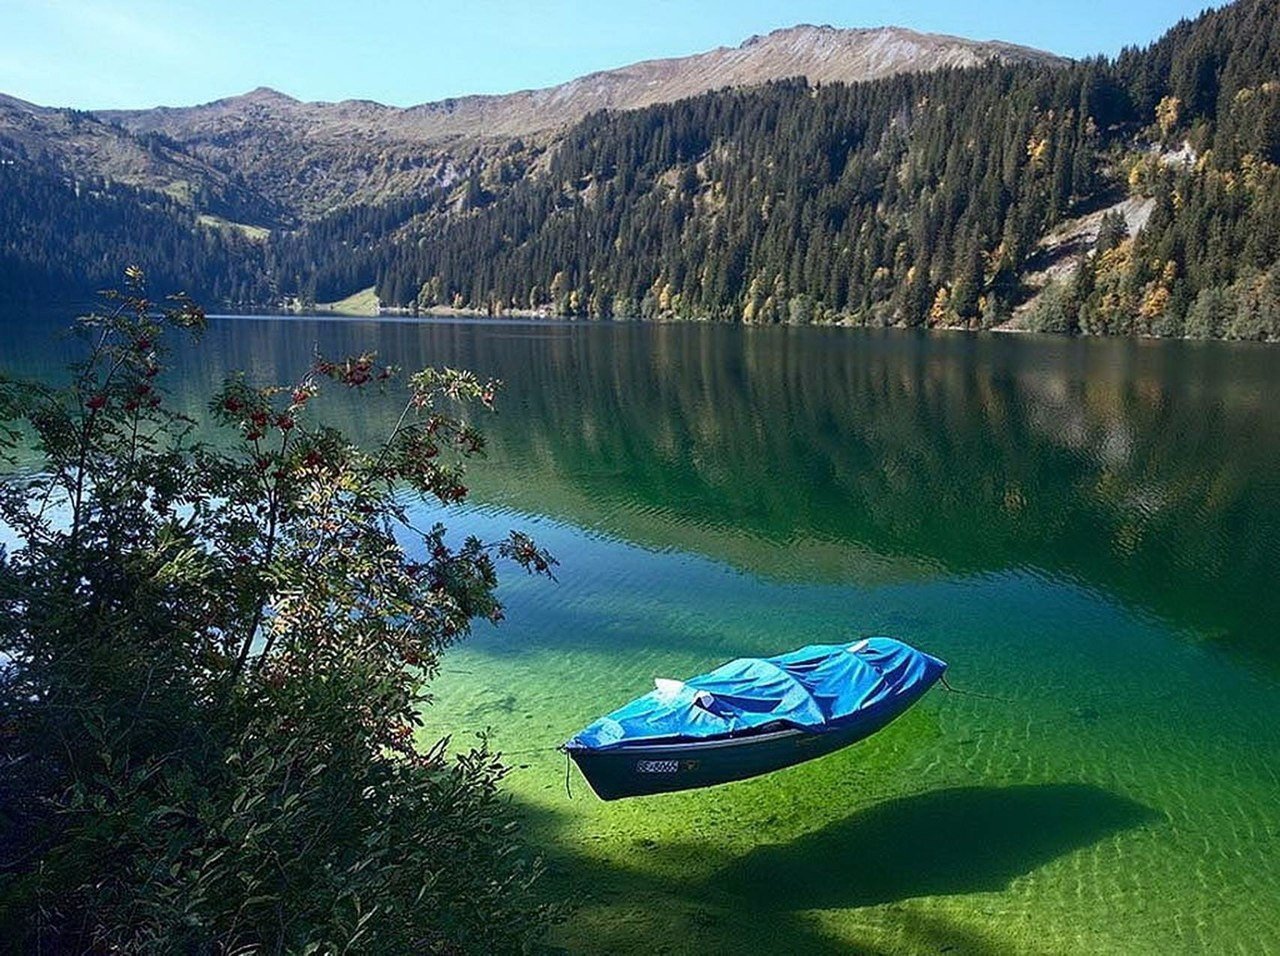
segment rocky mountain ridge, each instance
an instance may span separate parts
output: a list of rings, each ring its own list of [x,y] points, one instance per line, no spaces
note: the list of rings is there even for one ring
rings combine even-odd
[[[372,140],[439,144],[461,137],[519,137],[570,124],[599,109],[628,110],[681,99],[720,88],[757,85],[774,80],[804,76],[811,84],[873,80],[900,73],[977,66],[995,59],[1007,62],[1066,63],[1065,59],[1043,51],[996,41],[978,41],[893,27],[846,29],[805,24],[752,37],[737,47],[724,47],[684,57],[648,60],[619,68],[592,73],[552,87],[503,94],[465,96],[400,108],[366,100],[347,100],[335,103],[303,102],[266,87],[199,106],[125,111],[106,111],[96,114],[136,132],[161,132],[179,139],[202,141],[213,136],[230,115],[261,120],[292,116],[309,124],[308,135],[318,140],[362,131]]]
[[[1004,43],[975,41],[896,28],[850,29],[802,25],[751,38],[742,44],[678,58],[651,60],[585,76],[549,88],[498,95],[467,96],[401,108],[364,100],[307,103],[266,87],[202,105],[88,113],[38,106],[8,97],[0,98],[0,157],[43,155],[61,172],[74,177],[103,176],[191,201],[199,209],[264,226],[311,220],[343,205],[378,203],[447,186],[518,138],[544,146],[562,129],[597,111],[638,109],[728,87],[744,87],[803,75],[811,84],[868,81],[899,73],[981,65],[988,61],[1066,63],[1052,54]],[[511,173],[522,174],[536,151]],[[248,193],[256,193],[261,199],[257,210]]]

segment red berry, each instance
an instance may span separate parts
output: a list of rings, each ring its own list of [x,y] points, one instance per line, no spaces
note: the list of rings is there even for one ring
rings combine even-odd
[[[102,394],[95,394],[87,400],[86,405],[92,410],[101,410],[107,403],[107,397]]]

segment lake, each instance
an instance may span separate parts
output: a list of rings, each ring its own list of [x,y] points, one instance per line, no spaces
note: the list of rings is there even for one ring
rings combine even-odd
[[[582,906],[551,942],[574,952],[1280,952],[1280,392],[1280,349],[1226,344],[685,325],[214,318],[201,348],[178,350],[172,387],[180,404],[196,412],[225,371],[243,367],[257,381],[295,380],[318,349],[330,356],[373,348],[398,366],[459,365],[505,381],[498,415],[484,418],[490,456],[471,471],[469,504],[441,512],[452,528],[486,534],[523,527],[559,557],[558,584],[508,570],[502,589],[509,617],[448,654],[423,739],[450,732],[459,748],[486,729],[515,766],[506,782],[549,866],[548,891],[578,895]],[[687,677],[738,655],[761,655],[873,633],[894,635],[948,661],[956,695],[937,688],[900,720],[864,743],[798,768],[722,788],[607,804],[596,799],[552,748],[594,718],[647,690],[656,676]],[[50,376],[73,346],[48,337],[53,323],[8,323],[0,368]],[[389,424],[392,401],[328,403],[328,414],[359,435],[372,436]]]

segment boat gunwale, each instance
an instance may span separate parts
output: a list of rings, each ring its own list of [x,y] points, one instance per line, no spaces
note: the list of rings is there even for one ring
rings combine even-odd
[[[571,754],[601,754],[706,749],[754,744],[796,736],[824,736],[829,733],[838,732],[839,728],[823,732],[813,732],[790,727],[779,730],[756,734],[744,734],[734,737],[713,737],[696,740],[675,740],[665,743],[653,742],[631,743],[623,742],[607,748],[591,748],[579,745],[566,744],[563,748]]]

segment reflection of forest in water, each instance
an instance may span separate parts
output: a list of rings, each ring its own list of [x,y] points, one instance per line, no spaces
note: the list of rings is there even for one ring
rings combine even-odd
[[[1234,345],[690,326],[215,320],[200,350],[182,349],[175,360],[180,403],[196,412],[227,369],[242,368],[255,380],[292,380],[305,369],[315,348],[332,355],[376,348],[384,359],[408,368],[429,364],[463,366],[506,381],[499,416],[484,421],[493,459],[471,473],[478,498],[613,533],[639,543],[698,551],[761,574],[851,580],[1025,570],[1085,584],[1274,667],[1280,660],[1273,636],[1280,598],[1280,351]],[[72,348],[25,329],[0,355],[0,367],[49,373]],[[391,398],[367,404],[333,401],[328,412],[356,434],[372,434],[391,406]]]

